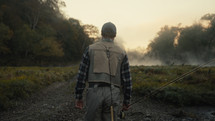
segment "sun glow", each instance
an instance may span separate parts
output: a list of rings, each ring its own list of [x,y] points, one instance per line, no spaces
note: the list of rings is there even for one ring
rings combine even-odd
[[[94,25],[99,28],[99,32],[104,23],[110,21],[114,23],[117,27],[117,36],[123,41],[125,47],[133,49],[139,47],[147,48],[147,46],[150,42],[156,35],[156,34],[164,25],[175,26],[182,22],[182,26],[191,25],[195,21],[200,19],[204,14],[211,13],[215,12],[215,6],[214,8],[215,1],[213,0],[180,0],[181,1],[175,0],[150,0],[152,1],[144,0],[132,0],[134,1],[128,0],[89,0],[91,1],[84,0],[65,0],[67,7],[62,9],[67,17],[70,17],[78,19],[85,24],[90,24]]]

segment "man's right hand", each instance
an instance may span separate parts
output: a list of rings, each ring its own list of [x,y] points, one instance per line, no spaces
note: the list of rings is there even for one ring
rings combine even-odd
[[[75,107],[79,109],[83,109],[83,100],[76,100],[75,105]]]

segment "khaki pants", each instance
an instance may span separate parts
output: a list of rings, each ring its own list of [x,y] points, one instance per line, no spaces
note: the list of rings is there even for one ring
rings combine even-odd
[[[110,104],[111,106],[111,94],[110,87],[99,87],[95,86],[91,88],[88,88],[86,99],[87,110],[85,116],[85,121],[111,121]],[[120,89],[116,87],[112,86],[112,103],[114,110],[114,121],[117,121],[117,115],[119,111],[120,99]]]

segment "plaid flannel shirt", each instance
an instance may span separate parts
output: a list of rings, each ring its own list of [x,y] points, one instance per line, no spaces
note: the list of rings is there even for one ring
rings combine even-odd
[[[84,53],[83,55],[82,62],[80,64],[79,70],[77,78],[77,84],[75,89],[76,99],[81,100],[82,98],[82,94],[86,84],[85,84],[88,79],[88,74],[90,62],[89,53],[89,48],[87,48]],[[125,104],[129,104],[130,102],[132,87],[131,77],[130,72],[128,59],[127,55],[126,55],[123,60],[121,67],[121,84],[123,88],[124,98],[123,103]]]

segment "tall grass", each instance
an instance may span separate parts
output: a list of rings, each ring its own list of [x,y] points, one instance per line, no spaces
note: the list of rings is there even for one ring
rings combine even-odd
[[[187,105],[215,105],[215,67],[205,67],[186,77],[182,80],[168,86],[153,96],[151,98],[162,101],[171,103],[177,105],[182,105],[180,106]],[[133,82],[133,87],[134,93],[136,93],[142,96],[143,96],[164,85],[170,81],[195,68],[195,66],[142,66],[136,67],[138,66],[134,67],[131,67],[132,76]]]
[[[3,110],[9,108],[13,106],[17,100],[20,100],[28,97],[32,94],[45,87],[55,82],[62,81],[64,81],[72,79],[75,74],[77,73],[78,68],[79,67],[76,66],[72,67],[0,67],[0,109]]]

